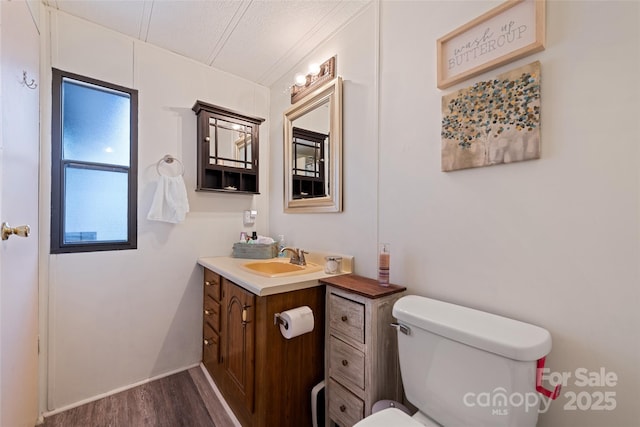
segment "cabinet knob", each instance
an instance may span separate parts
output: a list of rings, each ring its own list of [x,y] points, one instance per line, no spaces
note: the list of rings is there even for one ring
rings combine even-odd
[[[339,408],[341,412],[345,412],[346,411],[346,407],[344,404],[339,407]]]
[[[203,341],[205,346],[208,346],[212,344],[212,342],[207,339],[204,339]]]
[[[346,367],[347,365],[348,367],[348,361],[345,359],[342,360],[342,365]]]
[[[213,284],[211,282],[207,281],[205,281],[205,286],[210,286]]]
[[[345,322],[349,319],[348,318],[346,315],[343,315],[341,318],[342,321]]]
[[[211,140],[209,136],[208,136],[204,138],[206,142],[210,142],[210,140]]]
[[[205,309],[204,312],[205,315],[211,315],[211,312],[210,311]]]

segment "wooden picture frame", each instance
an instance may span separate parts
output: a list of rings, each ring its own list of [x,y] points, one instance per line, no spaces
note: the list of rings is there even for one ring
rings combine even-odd
[[[544,50],[545,46],[545,20],[546,0],[507,0],[507,1],[437,40],[437,87],[443,89],[484,72],[533,53]]]

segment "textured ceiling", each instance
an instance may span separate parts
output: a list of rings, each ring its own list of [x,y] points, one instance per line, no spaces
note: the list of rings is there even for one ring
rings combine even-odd
[[[289,71],[315,47],[330,36],[354,16],[359,13],[371,0],[126,0],[45,0],[49,6],[195,60],[265,86],[270,86],[285,73]]]

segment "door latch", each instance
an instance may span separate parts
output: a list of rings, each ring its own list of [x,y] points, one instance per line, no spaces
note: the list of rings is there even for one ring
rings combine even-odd
[[[30,227],[27,225],[23,225],[15,227],[11,227],[8,223],[4,222],[3,221],[1,231],[1,236],[2,240],[6,240],[12,235],[17,235],[23,237],[28,237],[30,233]]]

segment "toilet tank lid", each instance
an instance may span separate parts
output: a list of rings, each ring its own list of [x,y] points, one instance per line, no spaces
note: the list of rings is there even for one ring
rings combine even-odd
[[[527,323],[466,307],[415,295],[410,295],[401,298],[394,304],[393,315],[401,322],[418,327],[444,337],[493,353],[516,360],[525,361],[535,361],[548,354],[551,349],[551,336],[547,330]]]

